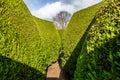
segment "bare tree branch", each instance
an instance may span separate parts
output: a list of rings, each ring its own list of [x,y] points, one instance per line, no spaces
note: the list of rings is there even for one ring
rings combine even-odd
[[[54,23],[55,22],[58,28],[64,29],[66,26],[69,20],[70,20],[71,14],[66,11],[62,11],[60,12],[54,17],[53,18]]]

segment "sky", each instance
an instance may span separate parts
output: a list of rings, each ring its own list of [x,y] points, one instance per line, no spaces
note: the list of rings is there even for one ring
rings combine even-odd
[[[71,14],[72,14],[77,11],[88,7],[98,3],[102,0],[23,0],[28,7],[32,15],[33,15],[39,18],[52,21],[52,18],[61,11],[66,11],[70,13]]]

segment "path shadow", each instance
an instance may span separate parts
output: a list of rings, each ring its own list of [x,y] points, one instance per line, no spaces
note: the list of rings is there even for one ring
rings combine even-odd
[[[55,78],[49,77],[51,78],[46,78],[46,80],[61,80],[59,78]]]
[[[74,74],[74,72],[76,68],[77,60],[80,55],[81,51],[82,48],[85,43],[85,41],[87,37],[87,35],[89,31],[95,20],[95,18],[94,18],[84,33],[82,37],[79,41],[76,47],[73,51],[71,55],[66,63],[64,67],[65,72],[71,77],[71,80],[73,80]]]
[[[58,61],[61,71],[59,76],[59,80],[70,80],[70,79],[69,75],[65,72],[63,67],[62,66],[62,59],[60,59],[64,56],[64,52],[63,54],[62,52],[58,60]]]
[[[4,56],[0,55],[0,80],[43,80],[45,75],[44,75],[39,71],[27,65],[13,60]]]

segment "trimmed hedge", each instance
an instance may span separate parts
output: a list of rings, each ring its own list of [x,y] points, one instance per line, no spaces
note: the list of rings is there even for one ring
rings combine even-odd
[[[64,31],[66,30],[62,29],[64,30],[58,30],[59,34],[61,38],[61,40],[64,35]]]
[[[77,62],[77,59],[80,54],[80,51],[82,47],[81,47],[83,44],[82,40],[84,40],[84,37],[83,36],[87,29],[93,19],[95,15],[95,14],[100,7],[101,7],[102,3],[102,2],[100,3],[95,5],[88,8],[82,10],[75,13],[71,19],[64,33],[63,39],[62,40],[63,46],[62,46],[63,48],[62,53],[64,53],[64,55],[62,59],[63,61],[63,65],[64,69],[69,75],[73,77]]]
[[[49,64],[50,64],[58,59],[58,55],[61,44],[61,42],[59,34],[56,28],[53,24],[54,23],[45,20],[41,20],[35,17],[34,18],[34,19],[36,23],[38,26],[39,32],[41,35],[41,45],[42,49],[41,54],[45,53],[43,54],[45,55],[44,58],[46,60],[48,60],[43,63],[46,64],[44,63]]]
[[[120,2],[117,0],[113,0],[106,3],[99,11],[95,17],[95,19],[94,24],[93,24],[89,33],[88,36],[84,42],[83,48],[77,62],[77,67],[74,76],[74,80],[120,80],[120,39],[119,41],[120,37]]]
[[[40,80],[44,80],[46,72],[46,69],[50,64],[58,59],[58,54],[60,46],[60,38],[56,29],[53,23],[37,19],[32,16],[29,11],[25,5],[22,0],[11,0],[13,1],[7,0],[0,0],[0,80],[35,80],[39,79]],[[10,64],[9,62],[10,59]]]

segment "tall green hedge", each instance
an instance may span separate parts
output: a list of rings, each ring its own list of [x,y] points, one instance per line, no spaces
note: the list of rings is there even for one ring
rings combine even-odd
[[[88,36],[84,42],[87,45],[84,45],[78,60],[77,63],[77,68],[74,75],[74,80],[120,80],[120,45],[120,10],[120,4],[119,0],[113,0],[105,3],[108,3],[104,5],[99,11],[95,17],[95,19],[94,24],[93,24],[89,33]]]
[[[41,45],[42,49],[41,54],[44,53],[45,56],[44,57],[45,60],[49,60],[43,63],[46,64],[44,63],[49,64],[50,64],[58,59],[58,55],[61,44],[61,42],[59,34],[56,28],[53,24],[54,23],[45,20],[41,20],[35,17],[34,18],[34,19],[36,23],[38,26],[39,32],[41,35],[41,43],[42,47]]]
[[[0,0],[0,80],[39,80],[44,80],[46,72],[46,68],[53,62],[57,60],[58,56],[59,49],[60,45],[60,38],[58,35],[58,33],[53,23],[47,21],[39,20],[33,17],[30,13],[28,9],[22,0]]]
[[[101,1],[101,3],[94,5],[88,8],[82,10],[75,13],[71,19],[64,33],[62,40],[63,48],[62,53],[64,53],[64,56],[62,57],[63,63],[62,63],[65,70],[65,71],[73,77],[75,68],[76,68],[77,60],[78,56],[80,55],[80,51],[82,47],[84,39],[84,37],[83,36],[91,22],[94,18],[95,14],[100,7],[101,7],[102,3]]]

